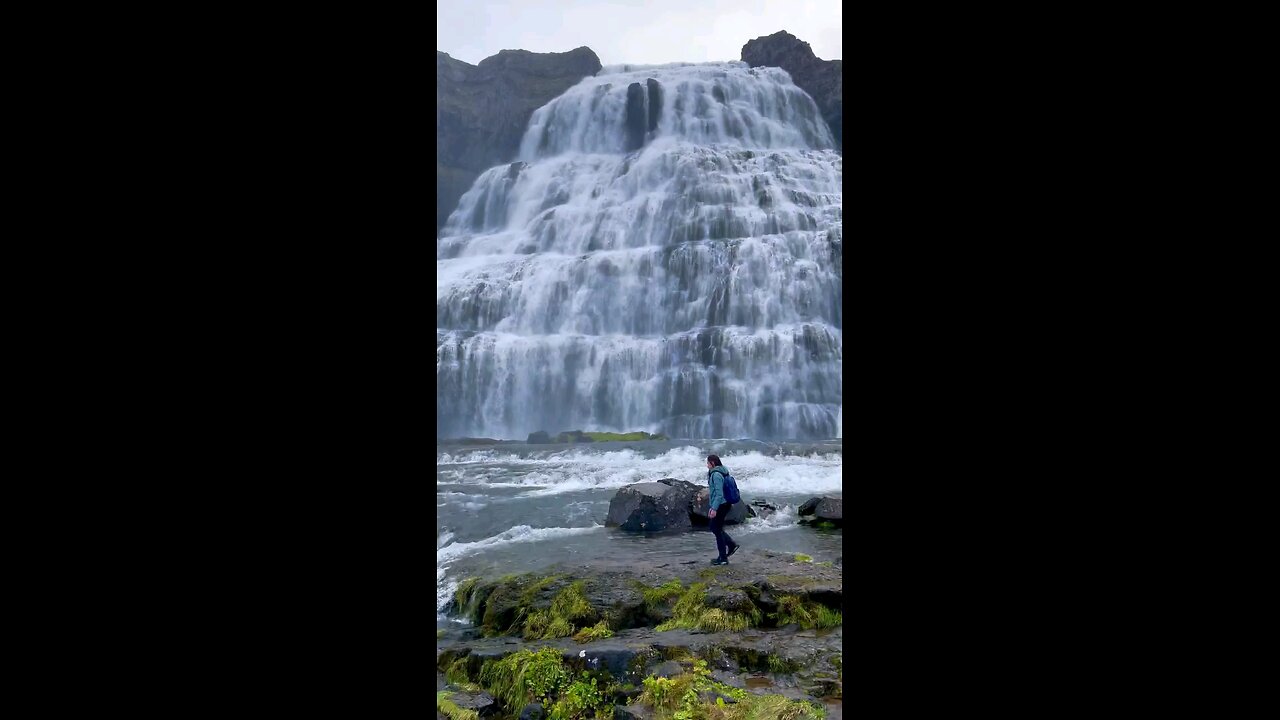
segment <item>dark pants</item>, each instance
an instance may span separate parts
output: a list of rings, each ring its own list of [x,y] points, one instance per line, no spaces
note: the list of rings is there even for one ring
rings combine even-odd
[[[714,518],[710,518],[709,525],[711,532],[715,535],[717,548],[720,559],[727,559],[728,549],[736,544],[724,530],[724,526],[725,520],[729,512],[732,507],[732,503],[725,503],[720,505]]]

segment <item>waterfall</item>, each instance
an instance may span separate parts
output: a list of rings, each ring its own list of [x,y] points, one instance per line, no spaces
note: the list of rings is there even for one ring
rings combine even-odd
[[[842,160],[813,100],[777,68],[748,68],[744,63],[607,67],[533,113],[517,161],[485,171],[461,199],[437,241],[437,418],[440,437],[484,436],[522,439],[534,430],[646,430],[679,437],[831,438],[840,433],[842,416],[841,337]]]

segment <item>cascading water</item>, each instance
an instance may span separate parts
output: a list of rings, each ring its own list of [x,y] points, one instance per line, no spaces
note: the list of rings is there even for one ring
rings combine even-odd
[[[842,159],[814,102],[780,69],[721,64],[606,68],[533,113],[517,162],[485,171],[460,201],[437,242],[437,417],[439,437],[481,436],[523,439],[532,430],[646,430],[678,437],[832,438],[839,432],[842,401],[841,281]]]

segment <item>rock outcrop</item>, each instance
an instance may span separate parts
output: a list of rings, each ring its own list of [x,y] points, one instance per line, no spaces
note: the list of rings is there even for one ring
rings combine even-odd
[[[784,31],[761,37],[748,41],[742,48],[741,59],[752,67],[769,66],[783,68],[792,78],[793,82],[815,100],[835,139],[837,149],[842,149],[842,60],[821,60],[815,56],[809,44]]]
[[[504,50],[474,66],[437,51],[437,233],[441,229],[462,195],[485,169],[514,160],[532,112],[584,78],[601,70],[599,58],[586,46],[563,53],[534,53],[522,50]]]
[[[689,482],[668,478],[654,482],[639,483],[622,487],[610,502],[606,525],[632,531],[659,532],[689,529],[692,525],[690,519],[690,504],[700,488]]]

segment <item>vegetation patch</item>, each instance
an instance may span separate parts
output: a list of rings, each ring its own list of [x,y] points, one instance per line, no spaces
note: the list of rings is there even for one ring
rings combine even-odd
[[[773,720],[780,718],[791,720],[802,718],[825,718],[825,712],[821,707],[802,701],[792,701],[780,695],[757,696],[712,680],[706,662],[697,660],[692,671],[672,678],[647,677],[643,682],[644,688],[638,702],[653,708],[656,720]],[[714,702],[703,700],[701,694],[708,691],[719,694]],[[726,697],[733,702],[724,702]]]
[[[608,638],[613,636],[613,632],[609,628],[607,622],[602,620],[595,625],[584,628],[577,633],[574,637],[575,641],[582,643],[589,642],[594,640]]]
[[[601,690],[595,677],[582,677],[569,684],[550,708],[549,717],[553,720],[585,720],[589,718],[613,718],[612,690]]]
[[[600,432],[586,432],[581,434],[588,436],[595,442],[618,441],[668,440],[668,438],[661,434],[651,434],[641,431],[626,433]]]
[[[541,702],[545,707],[550,705],[550,698],[569,685],[573,675],[565,668],[559,651],[553,648],[542,648],[536,651],[525,648],[498,661],[488,660],[481,669],[480,678],[482,683],[509,708],[519,709],[529,702]]]
[[[641,590],[647,610],[651,612],[659,607],[669,599],[680,596],[684,591],[682,584],[679,579],[673,579],[656,588],[646,588],[641,585]]]
[[[456,604],[459,612],[463,613],[471,599],[474,591],[481,578],[475,577],[469,577],[462,581],[457,588],[455,595]]]
[[[802,553],[798,553],[794,555],[794,562],[812,563],[814,559],[810,556]]]
[[[452,720],[479,720],[479,714],[474,710],[461,708],[452,702],[451,698],[454,693],[447,691],[441,691],[437,693],[437,710]]]
[[[778,611],[773,614],[779,627],[794,623],[804,629],[829,628],[842,625],[842,618],[841,613],[818,603],[804,600],[798,596],[790,595],[783,595],[778,598]]]
[[[759,610],[754,608],[750,613],[731,612],[716,608],[706,608],[705,603],[706,595],[704,583],[695,583],[682,595],[673,608],[673,617],[655,628],[659,632],[675,629],[699,629],[710,632],[731,631],[740,631],[760,623],[761,617]]]
[[[572,636],[577,628],[574,621],[592,618],[595,614],[584,594],[584,583],[579,581],[562,590],[553,600],[549,609],[544,611],[521,607],[523,614],[522,629],[523,637],[528,640],[558,638]],[[604,631],[608,632],[607,624],[602,621],[597,626],[604,624]],[[528,600],[532,601],[533,597],[530,593]],[[598,628],[591,631],[599,634]]]
[[[823,561],[815,564],[819,565],[817,566],[829,567],[833,567],[834,563],[831,561]]]
[[[468,616],[480,626],[484,636],[491,637],[506,634],[518,634],[525,625],[539,594],[561,578],[553,575],[535,579],[532,575],[504,576],[490,585],[480,585],[473,590]],[[550,626],[550,616],[546,622]]]

